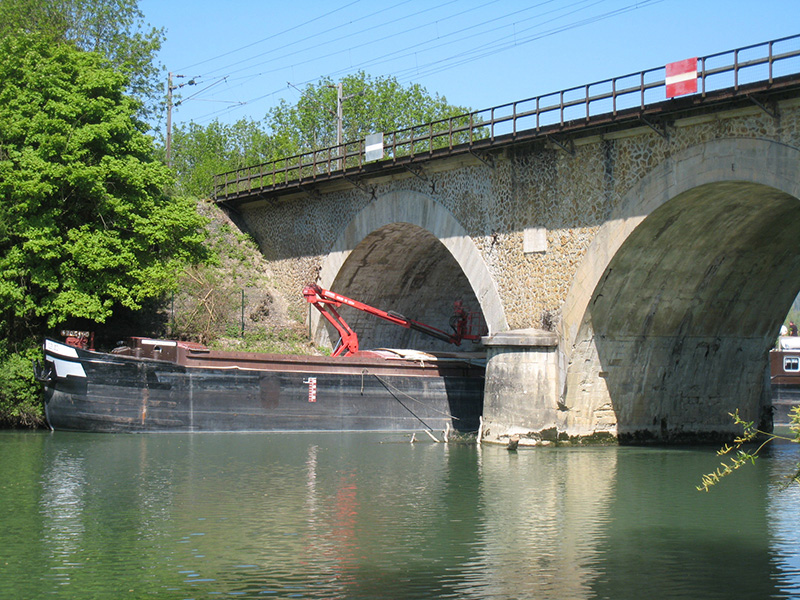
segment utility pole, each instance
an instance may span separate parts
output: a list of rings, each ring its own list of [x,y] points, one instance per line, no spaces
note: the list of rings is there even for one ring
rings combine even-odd
[[[166,158],[167,166],[171,166],[171,150],[172,124],[171,120],[172,112],[172,72],[168,72],[167,100],[167,113],[166,136]]]
[[[344,153],[342,148],[343,138],[343,83],[340,81],[337,86],[337,112],[336,116],[337,120],[337,151],[342,158],[342,161],[340,165],[343,169],[344,163]]]
[[[173,91],[187,85],[196,85],[195,77],[185,84],[172,85],[173,77],[178,78],[183,78],[186,76],[169,72],[168,71],[167,101],[166,147],[166,161],[168,166],[172,167],[171,154],[172,130],[172,108],[181,102],[173,105]]]
[[[345,96],[343,94],[343,83],[340,81],[336,87],[337,89],[337,109],[336,113],[337,125],[337,152],[341,158],[338,162],[338,168],[344,169],[345,165],[345,153],[343,145],[343,102],[363,94],[363,91]]]

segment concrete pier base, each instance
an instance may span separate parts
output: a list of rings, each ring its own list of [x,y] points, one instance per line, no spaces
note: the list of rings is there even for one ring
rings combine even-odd
[[[487,351],[487,360],[483,419],[480,436],[481,442],[509,445],[509,441],[518,437],[520,446],[551,443],[559,438],[558,423],[564,419],[559,417],[558,362],[558,336],[552,332],[535,329],[506,331],[482,339]]]

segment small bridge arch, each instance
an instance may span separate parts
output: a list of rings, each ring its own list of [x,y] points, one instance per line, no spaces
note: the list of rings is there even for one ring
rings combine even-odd
[[[391,310],[446,330],[455,300],[462,299],[469,310],[481,312],[490,332],[502,331],[508,328],[499,293],[478,249],[466,231],[449,211],[430,196],[411,190],[391,191],[377,198],[358,213],[338,237],[323,262],[319,275],[320,285],[386,310]],[[442,342],[426,338],[415,332],[384,323],[371,316],[344,308],[343,315],[359,334],[363,347],[380,346],[413,347],[420,349],[453,349]],[[315,339],[323,342],[328,334],[318,315],[312,314],[312,329]]]

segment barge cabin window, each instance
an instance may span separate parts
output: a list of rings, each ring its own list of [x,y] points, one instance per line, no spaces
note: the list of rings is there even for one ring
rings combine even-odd
[[[784,358],[784,371],[789,372],[796,372],[800,371],[800,357],[794,356],[788,356]]]

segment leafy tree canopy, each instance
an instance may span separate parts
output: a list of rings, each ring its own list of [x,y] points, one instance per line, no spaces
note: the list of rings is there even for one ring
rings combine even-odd
[[[127,91],[143,101],[141,113],[147,117],[154,117],[156,109],[162,104],[163,84],[160,80],[162,70],[154,60],[165,38],[164,30],[151,27],[145,23],[143,14],[138,7],[138,0],[1,0],[0,5],[0,39],[21,32],[38,34],[55,43],[63,42],[73,44],[82,50],[98,52],[106,56],[114,67],[127,76]]]
[[[219,173],[269,161],[278,156],[286,156],[293,153],[293,147],[282,147],[277,139],[267,133],[263,125],[256,121],[243,119],[233,124],[225,124],[216,120],[204,127],[193,122],[173,127],[172,147],[173,151],[172,162],[177,176],[179,192],[207,198],[211,193],[214,175]]]
[[[371,133],[392,131],[460,115],[469,112],[468,108],[448,104],[445,97],[430,93],[417,83],[403,87],[394,77],[371,77],[362,71],[342,78],[343,97],[347,98],[343,103],[343,138],[344,142],[360,139]],[[298,153],[335,145],[337,138],[337,86],[330,78],[324,78],[314,84],[309,84],[303,91],[297,103],[293,106],[284,100],[269,112],[266,119],[266,125],[274,136],[285,138],[290,146]]]
[[[283,101],[268,113],[263,121],[241,120],[231,126],[215,121],[206,126],[191,123],[174,127],[173,132],[173,164],[177,171],[180,190],[205,198],[212,193],[213,175],[302,153],[318,148],[335,146],[337,137],[337,88],[331,79],[325,79],[306,87],[295,106]],[[469,109],[448,104],[445,97],[428,93],[424,87],[414,84],[403,87],[394,77],[371,77],[362,71],[342,79],[345,100],[343,108],[343,138],[345,142],[360,139],[371,133],[392,131],[466,113]]]
[[[5,338],[21,339],[26,331],[41,331],[80,317],[103,323],[117,307],[138,308],[146,300],[162,296],[173,287],[183,264],[205,257],[200,219],[192,200],[172,199],[163,193],[172,180],[168,168],[153,159],[153,140],[144,134],[145,125],[135,117],[139,103],[124,93],[126,78],[97,53],[85,52],[67,44],[55,44],[41,35],[11,35],[0,41],[0,254],[0,330]]]

